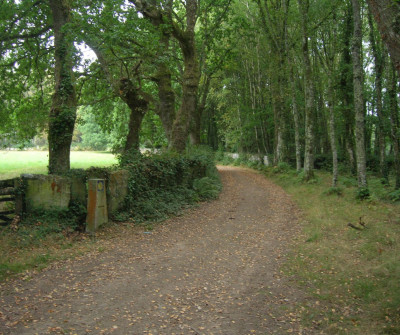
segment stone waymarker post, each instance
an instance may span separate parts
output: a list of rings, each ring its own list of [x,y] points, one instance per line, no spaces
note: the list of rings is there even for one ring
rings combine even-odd
[[[87,216],[86,223],[87,221],[86,232],[94,232],[103,224],[108,222],[107,203],[105,179],[88,179],[88,195]]]

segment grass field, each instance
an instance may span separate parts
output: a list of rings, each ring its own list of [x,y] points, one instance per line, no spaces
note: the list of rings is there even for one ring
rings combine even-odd
[[[48,151],[0,151],[0,179],[7,179],[16,177],[23,173],[43,174],[47,174],[48,156]],[[108,166],[117,163],[115,156],[111,153],[103,152],[75,151],[71,151],[71,168],[87,168],[93,166]]]

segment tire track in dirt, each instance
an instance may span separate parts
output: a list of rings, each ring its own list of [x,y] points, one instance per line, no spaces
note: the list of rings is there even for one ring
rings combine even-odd
[[[125,234],[106,242],[106,252],[87,255],[71,261],[60,262],[37,274],[28,282],[18,280],[2,285],[0,299],[0,334],[231,334],[284,334],[288,332],[303,333],[294,311],[297,300],[304,299],[302,293],[286,278],[281,275],[279,268],[290,245],[299,230],[298,210],[282,189],[255,172],[247,169],[227,167],[219,167],[224,186],[219,200],[203,204],[180,217],[172,218],[149,234],[137,229],[127,229]]]

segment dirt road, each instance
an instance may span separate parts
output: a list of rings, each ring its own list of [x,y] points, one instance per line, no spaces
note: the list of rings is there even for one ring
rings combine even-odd
[[[302,333],[296,315],[291,312],[296,300],[302,296],[280,272],[279,267],[294,237],[298,232],[297,209],[283,190],[255,172],[238,168],[224,167],[220,169],[224,188],[219,200],[204,204],[180,217],[174,218],[150,232],[132,229],[122,236],[105,242],[104,251],[86,255],[74,260],[58,263],[36,275],[29,281],[18,280],[2,286],[0,301],[0,334],[239,334],[271,334]]]

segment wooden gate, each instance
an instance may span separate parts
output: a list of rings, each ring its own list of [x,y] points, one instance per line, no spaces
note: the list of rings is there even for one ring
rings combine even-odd
[[[16,191],[17,179],[10,179],[6,180],[0,180],[0,225],[5,225],[12,221],[16,213]]]

